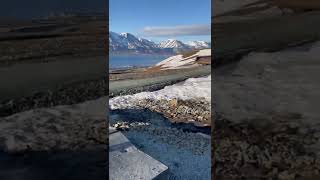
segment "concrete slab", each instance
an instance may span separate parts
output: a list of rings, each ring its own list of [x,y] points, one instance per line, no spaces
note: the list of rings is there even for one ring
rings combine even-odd
[[[168,172],[168,167],[141,151],[136,148],[121,132],[113,132],[114,133],[109,134],[109,180],[143,180],[162,179],[166,179]]]

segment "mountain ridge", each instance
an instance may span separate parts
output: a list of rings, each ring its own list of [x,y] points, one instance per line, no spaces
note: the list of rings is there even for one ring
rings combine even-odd
[[[175,54],[181,52],[193,50],[198,49],[211,48],[211,43],[203,41],[192,41],[187,43],[174,39],[170,39],[156,43],[150,40],[145,39],[137,37],[130,33],[116,33],[112,31],[109,31],[109,50],[111,54],[124,53],[140,53],[155,54],[153,53],[160,54]]]

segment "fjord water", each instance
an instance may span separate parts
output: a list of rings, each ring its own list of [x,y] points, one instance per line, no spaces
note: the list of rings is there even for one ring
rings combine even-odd
[[[109,58],[109,69],[130,68],[128,67],[145,67],[154,65],[163,60],[167,58],[169,56],[161,55],[110,55]]]

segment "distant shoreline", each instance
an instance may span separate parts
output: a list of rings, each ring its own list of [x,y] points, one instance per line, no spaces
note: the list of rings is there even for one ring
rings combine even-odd
[[[159,62],[162,61],[167,58],[171,56],[167,55],[149,54],[144,54],[128,55],[123,54],[119,55],[109,55],[108,63],[109,65],[109,72],[111,72],[115,70],[124,70],[141,68],[145,68],[150,67],[155,65]]]

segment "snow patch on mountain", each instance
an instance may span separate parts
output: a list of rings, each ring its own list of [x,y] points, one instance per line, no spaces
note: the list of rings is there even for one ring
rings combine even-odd
[[[193,99],[204,99],[209,102],[211,101],[211,74],[210,76],[197,78],[190,78],[182,83],[169,86],[167,86],[163,89],[157,91],[151,92],[143,92],[132,95],[128,95],[115,97],[109,100],[109,105],[110,109],[114,110],[115,109],[119,109],[134,108],[135,104],[140,100],[147,99],[161,100],[163,99],[167,100],[176,99],[186,100]]]

